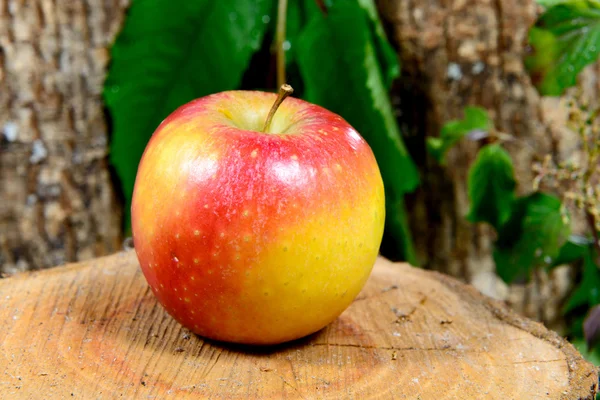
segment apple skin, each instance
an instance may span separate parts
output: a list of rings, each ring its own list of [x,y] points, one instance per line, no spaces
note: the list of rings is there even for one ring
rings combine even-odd
[[[160,124],[149,141],[138,168],[131,208],[134,245],[144,276],[158,300],[177,321],[198,335],[220,341],[260,345],[280,343],[303,337],[319,330],[334,320],[347,308],[363,287],[374,265],[382,239],[385,215],[384,187],[378,166],[371,149],[361,136],[341,117],[323,108],[295,98],[287,98],[275,114],[269,132],[261,132],[266,117],[276,98],[276,94],[254,91],[227,91],[197,99],[179,108]]]

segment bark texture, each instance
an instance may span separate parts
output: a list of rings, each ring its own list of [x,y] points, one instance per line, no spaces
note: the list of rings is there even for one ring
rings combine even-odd
[[[426,155],[425,138],[438,135],[443,124],[452,119],[462,118],[465,106],[476,105],[488,109],[498,130],[511,134],[519,140],[505,146],[514,160],[519,194],[532,191],[532,161],[549,153],[559,160],[570,158],[576,151],[577,135],[565,127],[566,107],[559,100],[540,97],[527,75],[523,62],[527,47],[528,31],[540,11],[534,0],[379,0],[378,5],[401,58],[403,73],[395,94],[403,130],[408,136],[408,144],[422,172],[423,184],[409,201],[412,227],[420,259],[426,267],[454,275],[472,283],[482,291],[496,298],[509,301],[515,308],[529,316],[551,324],[556,321],[558,307],[569,289],[569,269],[558,269],[552,276],[539,273],[531,284],[506,287],[494,273],[492,254],[494,232],[488,226],[471,224],[464,218],[469,209],[467,186],[468,170],[475,158],[480,144],[464,140],[447,154],[447,166],[443,168]],[[598,90],[595,67],[587,70],[584,78],[591,93]]]
[[[63,0],[0,0],[0,199],[0,274],[10,274],[16,271],[48,267],[116,251],[121,241],[121,224],[120,205],[113,188],[107,160],[108,137],[101,92],[109,57],[108,47],[120,27],[127,3],[120,0]]]

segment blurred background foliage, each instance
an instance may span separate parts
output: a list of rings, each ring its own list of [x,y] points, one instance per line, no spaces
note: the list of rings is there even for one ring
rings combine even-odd
[[[275,43],[278,4],[276,0],[186,1],[147,0],[133,2],[123,28],[112,49],[112,60],[104,90],[104,96],[112,122],[110,160],[118,175],[125,202],[125,231],[129,230],[129,208],[138,163],[148,140],[161,121],[179,106],[195,98],[220,91],[238,89],[275,91],[277,87],[277,65]],[[571,321],[568,336],[592,359],[599,359],[593,348],[599,335],[600,315],[596,308],[600,303],[599,245],[598,241],[600,192],[597,175],[600,146],[599,110],[588,109],[584,101],[574,98],[572,102],[573,129],[579,132],[586,158],[582,164],[555,165],[549,161],[537,166],[536,185],[525,195],[517,196],[513,162],[503,144],[517,140],[510,133],[497,130],[485,109],[473,106],[465,107],[464,119],[446,122],[438,137],[428,139],[427,149],[430,156],[447,169],[445,154],[462,139],[480,143],[479,155],[470,167],[467,185],[471,210],[465,217],[469,222],[489,224],[497,233],[493,256],[497,273],[505,282],[526,281],[540,269],[549,270],[565,263],[572,263],[580,269],[579,284],[561,312]],[[396,52],[388,41],[373,0],[289,0],[285,20],[286,36],[283,42],[287,80],[295,89],[294,95],[332,110],[347,119],[371,145],[380,166],[386,189],[386,227],[382,251],[385,256],[418,264],[407,219],[404,197],[419,186],[419,173],[404,144],[389,95],[392,84],[401,74]],[[541,95],[560,96],[577,82],[577,75],[585,66],[595,61],[600,51],[600,4],[594,0],[537,0],[545,9],[529,33],[530,54],[523,61]],[[587,235],[571,235],[570,210],[583,210],[589,222]]]

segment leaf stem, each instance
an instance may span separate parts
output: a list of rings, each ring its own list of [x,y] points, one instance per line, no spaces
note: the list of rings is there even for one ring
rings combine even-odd
[[[287,84],[281,85],[281,86],[276,100],[271,108],[267,117],[262,131],[266,133],[269,129],[274,115],[279,107],[286,98],[293,93],[293,88]]]
[[[278,0],[278,11],[276,31],[276,51],[277,73],[277,83],[280,88],[286,81],[286,68],[284,44],[286,33],[287,6],[288,2],[287,0]]]

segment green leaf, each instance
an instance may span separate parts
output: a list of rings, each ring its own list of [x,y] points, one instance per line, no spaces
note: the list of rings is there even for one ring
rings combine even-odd
[[[529,40],[534,52],[525,59],[525,64],[538,90],[544,95],[561,95],[566,88],[575,85],[578,73],[586,66],[596,61],[600,52],[600,3],[592,0],[573,0],[560,2],[544,2],[552,6],[538,19],[535,26],[530,30]]]
[[[600,303],[600,272],[599,267],[594,263],[595,252],[592,246],[588,246],[584,254],[583,276],[579,285],[569,298],[564,308],[564,313],[570,312],[579,307],[585,306],[589,308]]]
[[[479,107],[466,107],[464,111],[464,119],[451,121],[445,124],[442,129],[439,138],[427,138],[427,148],[429,153],[439,164],[445,164],[445,155],[450,148],[466,135],[475,131],[489,132],[492,125],[486,110]]]
[[[339,114],[358,130],[370,145],[377,159],[386,187],[386,194],[389,198],[388,205],[398,204],[404,193],[413,191],[419,183],[418,172],[403,143],[387,90],[385,79],[378,61],[372,35],[369,30],[369,17],[356,1],[338,1],[329,8],[327,16],[320,13],[315,13],[301,36],[298,51],[298,62],[305,85],[305,99]],[[388,226],[405,225],[404,209],[391,207],[386,210]],[[406,227],[393,233],[402,239],[405,243],[410,242],[410,238],[402,237],[409,231]]]
[[[292,0],[288,2],[288,6],[286,20],[286,40],[289,45],[285,55],[286,59],[286,63],[288,66],[295,63],[297,59],[297,50],[299,37],[306,23],[306,15],[305,4],[299,0]],[[275,33],[277,13],[276,7],[270,19],[272,20],[272,28],[273,40],[275,37]],[[271,46],[275,46],[274,42]]]
[[[408,222],[404,199],[402,198],[395,200],[388,195],[386,198],[386,210],[395,210],[395,214],[391,217],[386,215],[386,220],[384,236],[384,240],[382,244],[382,253],[388,258],[394,260],[406,260],[415,266],[419,265],[412,242],[410,228]]]
[[[514,201],[510,217],[498,232],[498,238],[494,252],[494,258],[498,275],[508,284],[518,278],[527,278],[533,268],[549,264],[558,256],[561,247],[566,241],[570,233],[570,225],[560,200],[553,196],[541,193],[535,193],[526,197],[520,198]]]
[[[588,247],[590,243],[590,241],[583,237],[579,237],[574,235],[571,235],[565,244],[561,247],[558,255],[556,259],[554,259],[552,263],[549,267],[552,268],[563,265],[572,263],[577,261],[583,258],[584,254]]]
[[[126,208],[128,212],[138,164],[148,140],[161,121],[179,106],[198,97],[237,87],[253,53],[260,47],[267,25],[262,20],[273,8],[273,0],[248,1],[244,0],[219,1],[207,0],[186,1],[178,0],[145,0],[132,2],[125,24],[112,49],[112,59],[104,90],[104,97],[112,118],[113,128],[110,158],[120,179],[127,203]]]
[[[385,87],[389,90],[394,80],[400,76],[400,67],[397,54],[389,42],[378,14],[377,8],[373,0],[358,0],[359,5],[364,9],[369,17],[371,24],[370,30],[373,36],[372,37],[378,61],[381,68],[381,72],[385,82]]]
[[[513,166],[511,157],[503,148],[496,144],[492,144],[484,147],[480,150],[474,163],[470,169],[468,179],[468,190],[471,207],[467,219],[473,222],[487,222],[498,230],[507,220],[510,216],[515,195],[516,182],[514,176]]]
[[[546,8],[550,8],[559,4],[568,3],[572,1],[573,0],[536,0],[537,3],[542,6]]]

